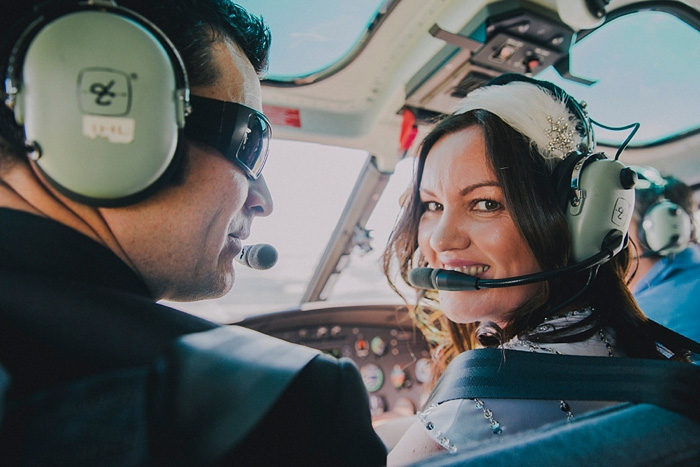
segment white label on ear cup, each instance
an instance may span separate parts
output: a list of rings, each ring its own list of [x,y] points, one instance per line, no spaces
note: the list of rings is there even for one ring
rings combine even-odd
[[[133,118],[117,117],[109,117],[89,115],[83,115],[83,135],[90,139],[95,139],[99,137],[103,137],[112,143],[126,144],[131,143],[134,139],[135,121]]]

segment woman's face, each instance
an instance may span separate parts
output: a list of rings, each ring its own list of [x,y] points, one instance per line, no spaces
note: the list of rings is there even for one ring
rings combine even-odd
[[[419,223],[418,240],[419,246],[430,267],[454,270],[485,279],[506,278],[540,271],[533,255],[510,215],[495,175],[487,163],[486,147],[482,129],[476,125],[440,138],[427,155],[420,185],[420,198],[424,210]],[[540,286],[533,284],[523,286],[454,292],[439,291],[441,308],[448,318],[457,323],[492,321],[502,326],[508,321],[509,312],[516,309],[534,295]]]

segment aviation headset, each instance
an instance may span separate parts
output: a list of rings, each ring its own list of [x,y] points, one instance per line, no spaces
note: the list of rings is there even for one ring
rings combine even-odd
[[[560,309],[577,297],[581,293],[596,274],[598,266],[608,261],[626,246],[635,197],[636,172],[618,160],[618,156],[636,130],[632,132],[619,149],[615,159],[611,159],[603,153],[592,153],[595,143],[590,119],[582,106],[556,85],[517,74],[504,74],[489,81],[484,86],[507,84],[514,81],[524,81],[544,88],[563,102],[580,123],[576,130],[587,140],[556,165],[551,177],[558,203],[566,215],[571,235],[573,264],[557,269],[519,276],[495,279],[484,279],[449,270],[420,267],[410,271],[408,277],[409,283],[420,288],[446,290],[473,290],[519,286],[589,270],[589,282],[576,294],[550,311]],[[611,129],[624,129],[629,127],[619,128],[604,127]]]
[[[640,213],[640,218],[637,225],[637,236],[645,250],[642,256],[667,256],[679,253],[687,248],[691,241],[693,232],[693,222],[689,213],[681,206],[670,200],[667,193],[667,182],[656,169],[649,167],[634,167],[640,180],[637,190],[650,193],[655,200],[644,212]]]
[[[558,99],[562,100],[581,125],[576,128],[586,141],[557,164],[552,175],[552,181],[560,207],[565,211],[571,233],[572,257],[575,262],[582,262],[600,253],[605,249],[609,250],[613,256],[621,251],[627,242],[627,236],[635,199],[636,173],[616,158],[612,159],[602,152],[594,153],[595,141],[590,119],[584,107],[560,88],[548,82],[537,80],[518,74],[504,74],[490,81],[487,85],[500,85],[515,81],[523,81],[545,88]]]
[[[24,128],[25,138],[34,150],[30,155],[49,183],[63,194],[82,203],[101,206],[121,206],[143,199],[169,180],[179,161],[178,141],[181,137],[189,104],[189,91],[186,72],[181,57],[169,39],[152,23],[137,13],[105,0],[96,1],[64,8],[57,12],[43,12],[21,33],[10,54],[5,81],[8,106],[13,109],[16,122]]]

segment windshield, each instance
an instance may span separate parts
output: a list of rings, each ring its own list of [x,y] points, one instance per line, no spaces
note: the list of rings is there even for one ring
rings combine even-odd
[[[326,69],[342,59],[352,51],[386,0],[352,0],[348,1],[306,0],[285,1],[273,0],[240,0],[236,2],[253,14],[263,17],[273,33],[273,39],[270,60],[271,64],[267,79],[286,80],[304,77]]]
[[[536,77],[557,83],[578,99],[586,102],[592,117],[609,126],[624,126],[638,121],[641,127],[631,142],[631,146],[644,146],[687,133],[700,127],[700,115],[697,111],[697,98],[698,64],[700,60],[699,32],[674,16],[663,12],[645,11],[616,18],[573,45],[571,53],[571,74],[595,81],[591,86],[564,79],[551,67]],[[600,143],[619,144],[627,137],[630,131],[614,132],[600,128],[594,128]]]
[[[647,10],[613,19],[572,46],[570,73],[595,82],[589,86],[564,79],[552,68],[536,76],[554,82],[587,104],[592,117],[604,125],[621,126],[640,121],[641,127],[630,145],[644,147],[700,129],[700,114],[697,110],[697,87],[700,52],[698,31],[671,14]],[[220,299],[194,303],[177,303],[177,307],[221,322],[232,322],[252,314],[298,307],[311,277],[345,206],[346,201],[369,154],[364,151],[300,142],[273,140],[269,160],[264,172],[275,202],[275,209],[271,217],[255,219],[249,244],[261,242],[273,244],[279,251],[279,263],[269,271],[257,271],[236,267],[237,279],[232,291]],[[366,29],[387,2],[372,0],[333,1],[309,0],[291,2],[244,0],[239,2],[255,14],[262,15],[273,30],[273,43],[269,79],[294,79],[318,72],[340,61],[357,46],[357,41],[366,36]],[[370,252],[355,248],[349,262],[332,290],[329,301],[374,301],[399,300],[390,290],[380,270],[379,257],[398,213],[398,199],[408,185],[413,161],[409,159],[399,164],[367,225],[372,237]],[[616,132],[595,128],[599,143],[618,144],[628,136],[630,130]]]
[[[236,266],[236,281],[231,291],[224,298],[191,303],[176,303],[176,307],[220,322],[232,322],[251,314],[297,307],[350,194],[354,185],[353,181],[360,173],[368,154],[364,151],[298,142],[273,140],[264,175],[273,197],[274,211],[271,216],[255,219],[251,235],[246,244],[269,243],[278,250],[278,262],[271,270],[261,271]],[[387,285],[380,268],[379,257],[388,238],[399,208],[399,198],[408,186],[412,169],[412,159],[406,159],[399,164],[367,225],[372,237],[372,250],[366,253],[358,248],[333,289],[333,301],[386,301],[398,299]]]

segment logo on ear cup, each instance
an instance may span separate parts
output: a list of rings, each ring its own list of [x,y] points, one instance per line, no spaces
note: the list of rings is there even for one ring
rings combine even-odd
[[[80,71],[78,79],[79,97],[79,106],[81,111],[88,114],[101,115],[125,115],[129,113],[131,106],[132,92],[129,74],[117,70],[102,68],[88,68]]]
[[[632,207],[626,198],[617,198],[611,219],[611,222],[617,226],[627,230],[629,224],[632,208]]]

